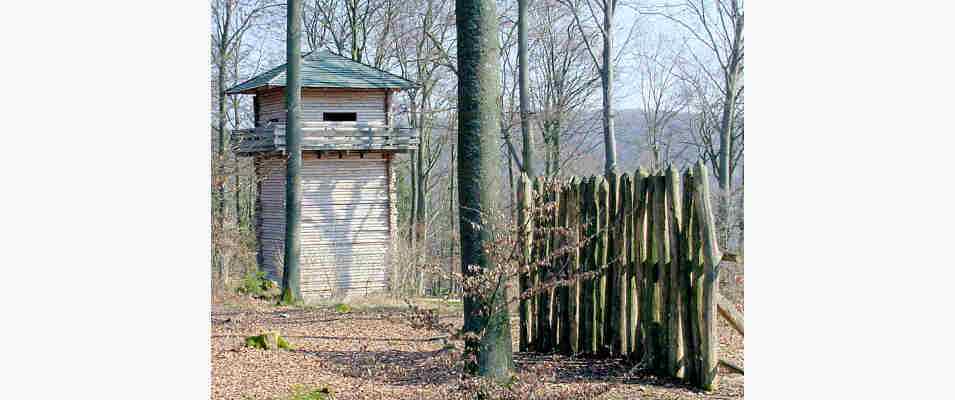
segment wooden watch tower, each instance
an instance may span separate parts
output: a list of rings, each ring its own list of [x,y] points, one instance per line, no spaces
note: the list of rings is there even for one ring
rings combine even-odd
[[[362,295],[387,288],[389,267],[397,230],[396,195],[393,160],[395,154],[416,149],[419,142],[417,132],[407,128],[398,128],[393,124],[392,97],[395,92],[418,86],[412,82],[395,75],[326,51],[316,51],[304,55],[302,63],[302,136],[301,293],[306,302],[326,298]],[[255,129],[238,130],[232,134],[233,149],[238,155],[253,157],[258,185],[255,221],[259,267],[276,281],[283,268],[285,225],[285,163],[287,158],[285,143],[285,65],[283,64],[227,90],[227,94],[254,94]]]

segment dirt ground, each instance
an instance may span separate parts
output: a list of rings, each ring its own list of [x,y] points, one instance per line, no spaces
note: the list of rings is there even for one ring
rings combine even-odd
[[[360,303],[349,303],[353,309],[345,314],[331,306],[297,308],[277,307],[265,302],[230,295],[215,297],[212,308],[212,399],[287,399],[295,390],[328,388],[335,399],[471,399],[476,382],[462,377],[459,359],[454,350],[446,350],[442,332],[412,328],[406,306],[397,300],[375,299]],[[595,360],[536,354],[514,353],[519,377],[512,390],[542,399],[742,399],[744,377],[722,369],[718,389],[710,393],[701,392],[675,381],[640,373],[628,374],[629,368],[614,360]],[[294,350],[257,350],[243,347],[244,337],[276,329],[292,343]],[[721,357],[743,366],[743,341],[740,335],[720,320]],[[742,310],[742,270],[734,265],[724,265],[720,290]],[[426,308],[439,308],[442,322],[461,324],[460,308],[433,300],[420,300],[415,303]],[[517,331],[512,335],[517,349]],[[514,317],[512,327],[518,326]]]

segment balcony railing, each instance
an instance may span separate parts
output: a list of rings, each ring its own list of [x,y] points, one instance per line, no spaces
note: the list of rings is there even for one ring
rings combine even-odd
[[[302,129],[302,150],[376,150],[407,151],[416,149],[419,143],[418,132],[412,128],[402,128],[383,125],[348,122],[304,122]],[[286,127],[284,123],[269,123],[254,129],[235,130],[231,137],[234,152],[240,154],[281,151],[286,151]]]

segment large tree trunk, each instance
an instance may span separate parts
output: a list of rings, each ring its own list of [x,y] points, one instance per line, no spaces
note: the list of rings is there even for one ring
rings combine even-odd
[[[458,93],[458,160],[460,239],[462,272],[468,277],[476,274],[468,266],[475,266],[484,271],[493,271],[494,265],[487,251],[493,237],[486,224],[492,221],[497,210],[498,147],[497,142],[500,126],[500,104],[498,21],[495,0],[456,0],[457,45],[459,82]],[[497,283],[497,293],[485,294],[467,293],[464,299],[464,331],[479,335],[477,339],[466,339],[466,351],[477,356],[476,373],[501,381],[507,380],[513,367],[509,316],[505,301],[504,276]],[[473,223],[481,224],[484,229],[473,226]]]
[[[282,299],[283,303],[293,303],[301,300],[300,279],[300,266],[301,180],[300,173],[302,165],[301,142],[301,52],[300,48],[302,0],[287,0],[287,79],[286,94],[287,118],[287,138],[288,158],[286,172],[286,223],[284,265]]]

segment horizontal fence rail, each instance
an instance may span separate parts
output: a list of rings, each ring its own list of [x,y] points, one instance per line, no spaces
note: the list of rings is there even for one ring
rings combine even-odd
[[[324,123],[306,122],[302,128],[302,150],[382,150],[405,151],[417,149],[420,139],[415,128],[403,128],[374,124]],[[231,140],[236,153],[243,154],[274,151],[286,151],[286,128],[284,124],[269,123],[254,129],[235,130],[231,136]]]
[[[717,245],[712,206],[709,201],[708,170],[700,163],[680,174],[674,167],[652,175],[642,168],[632,174],[597,176],[554,183],[539,179],[532,182],[524,176],[519,192],[524,211],[520,218],[526,268],[518,279],[522,295],[519,310],[521,351],[552,352],[603,357],[628,357],[640,365],[659,374],[683,379],[698,387],[712,389],[716,384],[719,342],[716,327],[718,292],[718,266],[722,256]]]

